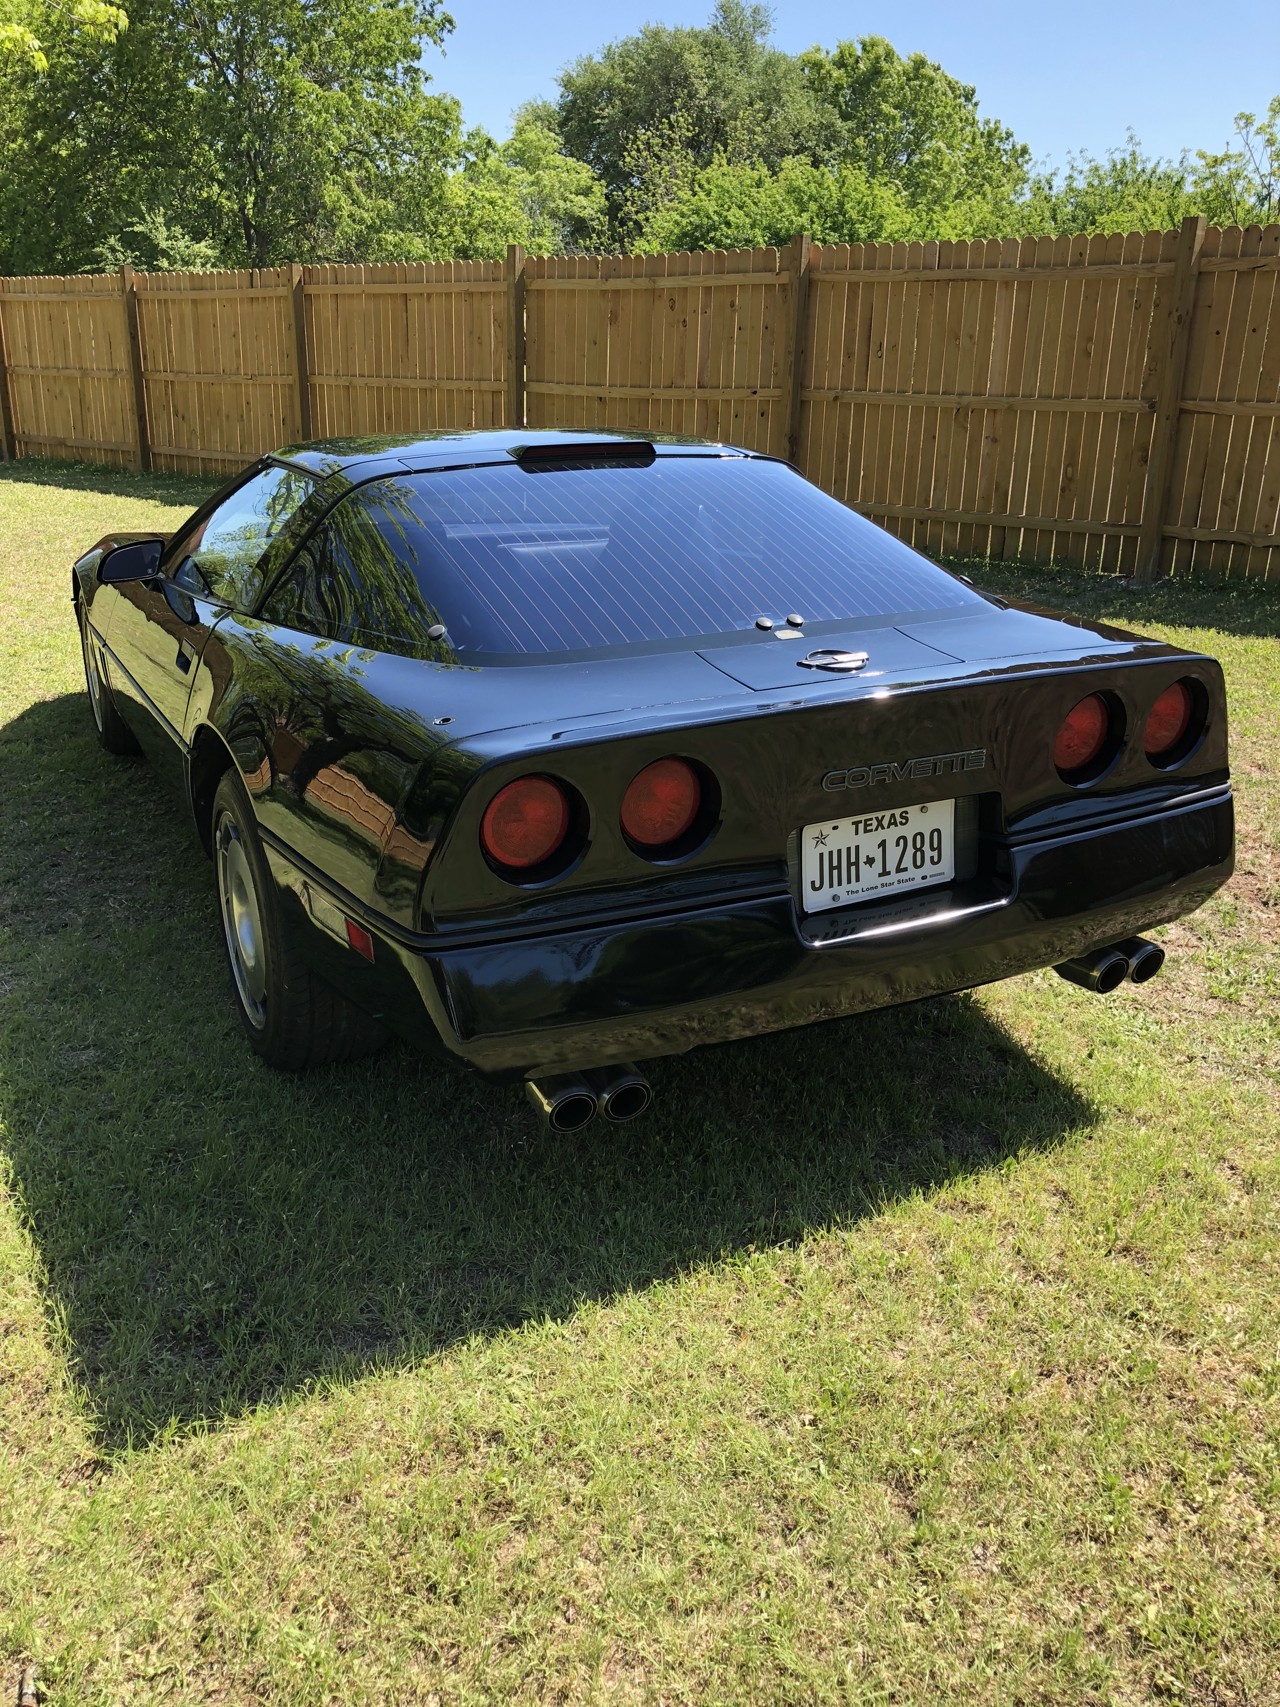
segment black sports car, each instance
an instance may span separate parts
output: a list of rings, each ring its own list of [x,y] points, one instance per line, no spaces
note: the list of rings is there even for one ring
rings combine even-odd
[[[250,1043],[272,1065],[293,1070],[370,1047],[392,1028],[499,1077],[519,1078],[556,1128],[639,1113],[650,1097],[637,1060],[981,984],[1047,965],[1098,991],[1158,971],[1162,951],[1135,934],[1194,909],[1231,874],[1234,841],[1223,680],[1215,660],[1121,631],[1009,607],[927,560],[771,458],[701,441],[515,431],[308,444],[262,459],[206,503],[173,537],[108,536],[74,565],[73,586],[94,721],[109,751],[143,747],[182,791],[215,869],[218,904],[239,1011]]]

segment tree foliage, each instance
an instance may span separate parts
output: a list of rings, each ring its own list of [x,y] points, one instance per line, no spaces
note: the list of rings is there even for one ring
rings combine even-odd
[[[912,215],[893,183],[871,181],[858,167],[843,164],[833,170],[799,157],[789,157],[774,168],[761,164],[738,164],[722,158],[694,174],[680,192],[651,213],[642,235],[644,245],[655,250],[748,247],[785,244],[797,232],[806,231],[818,243],[865,241],[906,236],[912,229]]]
[[[979,117],[976,93],[919,52],[903,59],[885,38],[873,36],[841,42],[830,53],[816,46],[799,57],[806,84],[840,124],[836,163],[857,167],[871,182],[893,184],[908,206],[938,210],[956,206],[974,210],[973,215],[1017,197],[1028,175],[1031,154],[1002,123]]]
[[[440,235],[449,253],[464,258],[498,257],[509,243],[519,243],[532,253],[560,253],[575,243],[591,247],[604,241],[605,190],[588,165],[565,154],[550,114],[531,104],[518,112],[511,139],[500,145],[482,129],[467,133],[463,168],[450,178],[445,229]]]
[[[219,257],[214,244],[206,239],[193,238],[179,226],[172,225],[160,209],[144,209],[136,220],[132,221],[118,234],[114,234],[95,250],[92,260],[94,271],[113,271],[127,263],[140,271],[197,271],[217,268]]]
[[[1197,152],[1192,179],[1200,210],[1211,223],[1240,225],[1269,223],[1280,219],[1280,95],[1275,96],[1262,119],[1249,112],[1238,113],[1235,123],[1238,147],[1217,153]]]
[[[1099,158],[1084,154],[1072,156],[1063,172],[1036,176],[1025,202],[1015,213],[1017,234],[1040,235],[1164,229],[1175,227],[1192,208],[1194,198],[1184,165],[1147,156],[1132,134],[1125,145]]]
[[[1231,145],[1170,160],[1150,157],[1133,136],[1109,154],[1072,156],[1062,171],[1033,170],[1027,148],[1000,122],[981,113],[975,90],[920,53],[901,56],[887,40],[871,35],[791,55],[772,45],[770,8],[751,0],[718,0],[704,27],[649,26],[578,59],[561,74],[556,100],[523,106],[506,141],[464,127],[457,101],[431,88],[422,61],[453,27],[441,0],[130,0],[127,14],[108,0],[0,0],[0,271],[75,271],[131,263],[141,268],[498,256],[514,241],[533,251],[781,244],[802,228],[822,242],[1083,233],[1172,226],[1190,212],[1224,225],[1280,219],[1280,96],[1262,116],[1241,113]]]
[[[255,266],[324,254],[354,260],[380,232],[421,225],[441,199],[443,168],[457,142],[460,117],[455,101],[428,93],[420,58],[427,44],[438,44],[451,24],[437,0],[388,0],[372,5],[347,0],[143,0],[134,33],[153,31],[166,45],[180,40],[187,51],[177,69],[190,92],[190,121],[217,176],[211,210],[214,234],[225,251]]]
[[[1016,230],[1030,234],[1104,232],[1169,229],[1193,213],[1220,227],[1265,224],[1280,219],[1280,95],[1261,119],[1246,111],[1236,116],[1237,146],[1214,152],[1184,153],[1177,161],[1149,157],[1131,132],[1125,146],[1099,158],[1085,154],[1072,157],[1063,173],[1036,177],[1024,202],[1015,208]]]
[[[134,0],[128,31],[109,42],[62,29],[50,50],[50,75],[26,77],[19,93],[20,116],[0,131],[0,148],[10,169],[0,187],[0,224],[8,266],[77,268],[149,209],[194,239],[211,242],[224,264],[263,265],[298,259],[362,259],[397,246],[397,233],[427,233],[444,208],[449,169],[461,152],[458,103],[429,91],[420,60],[425,47],[440,41],[452,22],[432,0]],[[60,217],[51,228],[47,215],[51,193]]]
[[[40,75],[48,71],[44,38],[50,26],[60,22],[90,38],[108,41],[116,39],[128,26],[128,15],[123,9],[104,0],[73,0],[61,6],[39,0],[0,0],[0,64],[19,62]]]
[[[719,0],[708,26],[698,28],[651,25],[575,62],[561,76],[555,115],[566,152],[587,164],[603,186],[609,239],[620,246],[637,238],[662,197],[649,180],[651,163],[669,160],[675,147],[692,172],[722,160],[776,167],[789,157],[827,158],[838,134],[833,116],[807,86],[799,60],[769,45],[770,15],[766,7],[737,0]]]

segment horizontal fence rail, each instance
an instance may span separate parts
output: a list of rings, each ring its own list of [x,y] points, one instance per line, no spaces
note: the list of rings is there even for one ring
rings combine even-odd
[[[1219,230],[1189,219],[1179,231],[1091,237],[821,246],[800,235],[786,248],[624,256],[528,257],[514,246],[503,261],[311,266],[237,272],[0,279],[0,442],[6,457],[41,455],[200,473],[230,473],[261,453],[298,440],[504,426],[607,428],[708,437],[788,457],[823,488],[927,551],[1087,564],[1142,576],[1193,571],[1280,578],[1280,227]]]

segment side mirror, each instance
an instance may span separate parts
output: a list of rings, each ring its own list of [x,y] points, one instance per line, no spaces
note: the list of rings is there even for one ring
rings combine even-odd
[[[120,545],[105,554],[99,566],[97,579],[104,584],[117,584],[151,580],[156,576],[165,541],[158,539],[149,539]]]

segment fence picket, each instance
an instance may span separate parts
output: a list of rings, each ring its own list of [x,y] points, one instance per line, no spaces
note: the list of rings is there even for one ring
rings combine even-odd
[[[1099,564],[1106,569],[1280,575],[1280,227],[1076,238],[853,244],[641,256],[533,257],[512,248],[504,261],[299,266],[223,273],[0,280],[0,450],[7,455],[63,455],[200,472],[228,471],[293,438],[520,424],[701,434],[792,457],[816,483],[926,548]]]

